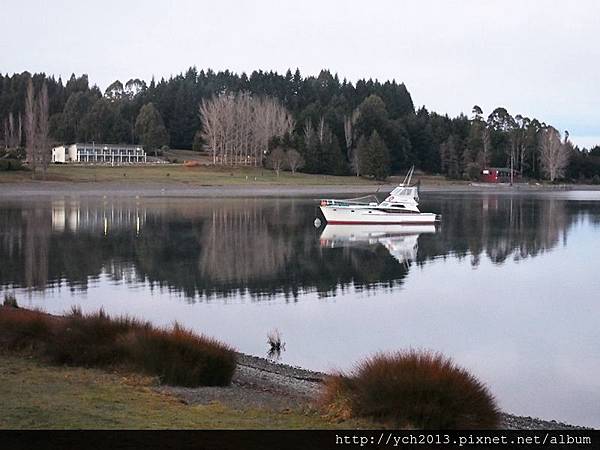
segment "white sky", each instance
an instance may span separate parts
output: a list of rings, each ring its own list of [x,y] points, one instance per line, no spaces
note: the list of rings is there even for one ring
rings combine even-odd
[[[593,0],[511,0],[363,1],[347,0],[243,1],[239,0],[193,1],[119,1],[107,0],[92,2],[63,0],[15,2],[0,0],[0,72],[11,73],[26,70],[64,76],[85,73],[103,89],[115,79],[166,77],[192,67],[251,72],[255,69],[284,71],[298,67],[304,75],[315,75],[324,67],[352,81],[361,78],[395,79],[406,84],[416,106],[425,105],[428,109],[453,115],[463,112],[469,114],[474,103],[480,105],[487,115],[495,106],[504,106],[512,113],[535,117],[570,133],[576,144],[588,146],[600,144],[600,86],[598,79],[600,64],[600,2]]]

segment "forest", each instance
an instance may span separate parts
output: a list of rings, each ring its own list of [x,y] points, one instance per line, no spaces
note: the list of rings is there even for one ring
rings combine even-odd
[[[325,69],[316,76],[302,76],[299,70],[282,73],[257,71],[241,75],[227,71],[198,70],[192,67],[184,73],[165,79],[115,81],[103,92],[84,75],[72,75],[67,81],[40,73],[0,74],[0,141],[4,154],[1,158],[27,158],[26,102],[31,79],[34,92],[47,94],[47,143],[89,142],[142,144],[149,151],[168,148],[204,151],[212,155],[214,163],[266,165],[278,170],[284,168],[312,173],[369,176],[379,179],[402,172],[413,165],[423,172],[441,174],[457,179],[476,179],[483,167],[513,167],[525,178],[600,183],[600,147],[581,149],[571,144],[566,131],[562,135],[549,124],[522,114],[511,114],[504,106],[485,112],[478,106],[469,107],[470,114],[453,117],[415,106],[406,85],[395,81],[361,80],[352,83]]]

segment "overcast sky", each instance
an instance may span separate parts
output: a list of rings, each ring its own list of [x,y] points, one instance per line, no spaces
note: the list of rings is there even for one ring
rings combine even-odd
[[[26,70],[68,77],[72,73],[89,75],[91,83],[103,88],[116,79],[167,77],[191,66],[249,72],[255,69],[284,71],[298,67],[304,75],[315,75],[324,67],[352,81],[360,78],[395,79],[406,84],[416,106],[425,105],[428,109],[453,115],[463,112],[469,114],[474,104],[479,104],[487,115],[495,106],[505,106],[510,113],[536,117],[570,133],[576,144],[588,146],[600,143],[600,1],[590,0],[567,1],[534,0],[344,1],[327,0],[263,1],[220,0],[206,1],[69,1],[2,1],[0,15],[0,71],[7,74]]]

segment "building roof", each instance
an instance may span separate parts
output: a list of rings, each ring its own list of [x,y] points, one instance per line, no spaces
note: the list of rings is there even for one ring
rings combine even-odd
[[[120,144],[113,144],[97,143],[94,142],[90,143],[75,143],[71,145],[75,145],[79,147],[87,147],[102,148],[107,147],[105,148],[138,149],[143,149],[143,145]]]
[[[511,169],[510,168],[502,167],[486,167],[482,170],[488,170],[503,171],[510,172]],[[514,169],[513,168],[513,172],[518,172],[518,170]]]

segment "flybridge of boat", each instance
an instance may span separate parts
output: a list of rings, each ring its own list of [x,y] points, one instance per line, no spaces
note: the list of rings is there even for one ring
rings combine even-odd
[[[327,222],[341,224],[365,224],[369,223],[382,224],[418,223],[427,224],[441,220],[441,217],[433,213],[421,213],[418,208],[418,187],[409,185],[414,171],[414,166],[408,173],[402,183],[392,190],[386,199],[379,203],[375,196],[360,197],[353,199],[324,199],[320,201],[320,208]]]
[[[418,187],[409,185],[414,171],[414,165],[409,171],[403,182],[393,189],[387,198],[380,204],[376,196],[372,195],[361,197],[341,200],[331,199],[324,199],[320,201],[321,206],[382,206],[387,203],[391,205],[398,202],[418,202]]]

